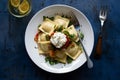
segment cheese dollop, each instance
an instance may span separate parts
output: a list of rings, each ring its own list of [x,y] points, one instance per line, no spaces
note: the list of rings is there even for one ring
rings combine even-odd
[[[67,41],[66,35],[60,32],[55,32],[51,37],[50,42],[51,40],[51,43],[57,48],[61,48],[64,44],[65,46],[65,44]]]

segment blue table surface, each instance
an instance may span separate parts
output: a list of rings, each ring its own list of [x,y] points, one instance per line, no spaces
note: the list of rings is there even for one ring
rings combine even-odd
[[[32,9],[31,13],[27,16],[23,18],[16,18],[9,14],[7,6],[8,0],[0,0],[0,80],[120,80],[120,31],[120,4],[120,0],[32,0]],[[29,21],[36,12],[43,8],[53,4],[64,4],[72,6],[83,12],[89,20],[91,22],[94,33],[95,39],[94,49],[93,49],[91,57],[94,63],[94,67],[92,69],[88,69],[86,63],[83,66],[76,70],[72,72],[65,74],[55,74],[49,73],[41,69],[34,64],[29,57],[25,48],[24,40],[24,36],[27,25]],[[100,26],[100,22],[98,16],[99,11],[101,5],[107,5],[108,7],[108,16],[103,29],[103,50],[102,54],[101,59],[98,60],[94,59],[95,50],[95,46],[96,44]]]

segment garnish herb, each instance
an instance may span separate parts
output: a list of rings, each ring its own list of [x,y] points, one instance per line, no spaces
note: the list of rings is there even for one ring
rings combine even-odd
[[[47,63],[49,61],[49,57],[46,57],[45,60]]]
[[[64,17],[65,15],[63,13],[61,17]]]
[[[47,63],[48,61],[50,65],[54,65],[60,63],[58,61],[53,59],[54,58],[48,57],[46,57],[45,60]],[[74,60],[68,56],[67,57],[67,63],[69,64]]]
[[[63,33],[69,36],[69,32],[67,31],[63,31]]]
[[[74,40],[75,34],[69,34],[69,36],[72,40],[73,38]]]
[[[63,26],[60,26],[60,27],[57,31],[61,32],[63,30]]]
[[[46,57],[45,60],[47,63],[48,61],[50,65],[53,65],[58,63],[58,61],[53,59],[54,58],[48,57]]]
[[[43,16],[43,20],[44,22],[47,17],[45,16]]]
[[[50,40],[50,36],[48,35],[46,35],[46,40],[49,41]]]
[[[73,24],[74,23],[70,20],[69,24],[67,25],[69,26]]]
[[[69,34],[69,32],[67,31],[63,31],[63,33],[67,35],[70,39],[74,41],[73,38],[74,40],[75,34]]]
[[[38,26],[38,29],[41,25],[40,23]]]
[[[78,44],[76,45],[80,45],[80,41],[74,43]]]
[[[69,19],[70,18],[66,15],[62,14],[62,16],[60,17],[67,18]]]
[[[85,35],[81,32],[79,33],[80,35],[80,37],[83,41],[84,36]]]
[[[49,19],[53,21],[54,19],[54,17],[49,17]]]
[[[68,64],[72,62],[74,60],[68,56],[67,57],[67,62]]]
[[[43,20],[44,22],[46,18],[47,18],[53,21],[54,19],[54,17],[43,16]]]

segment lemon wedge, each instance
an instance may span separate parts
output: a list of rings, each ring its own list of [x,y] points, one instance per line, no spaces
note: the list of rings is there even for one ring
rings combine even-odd
[[[27,0],[23,0],[23,2],[19,5],[18,9],[20,12],[20,14],[24,14],[29,11],[30,7],[29,2]]]
[[[10,0],[12,6],[14,7],[18,7],[20,3],[20,0]]]

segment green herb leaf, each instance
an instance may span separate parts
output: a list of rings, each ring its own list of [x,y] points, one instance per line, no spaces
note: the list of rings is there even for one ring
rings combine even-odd
[[[75,34],[69,34],[69,36],[72,40],[73,38],[74,40]]]
[[[73,25],[73,21],[72,23],[71,19],[68,25],[69,26]]]
[[[53,21],[54,19],[54,17],[48,17],[49,19]]]
[[[84,36],[85,35],[81,32],[79,33],[80,35],[80,37],[83,41]]]
[[[46,18],[49,18],[47,16],[43,16],[43,20],[44,22]]]
[[[54,17],[43,16],[43,20],[44,22],[46,18],[47,18],[53,21],[54,19]]]
[[[74,42],[79,46],[80,44],[79,40],[78,42]]]
[[[67,31],[63,31],[63,33],[67,35],[70,39],[74,41],[75,34],[69,34],[69,32]]]
[[[49,62],[50,65],[53,65],[58,63],[58,61],[53,59],[54,58],[52,58],[48,56],[45,58],[46,63],[47,62]]]
[[[69,36],[69,32],[67,31],[63,31],[63,33],[67,35],[68,36]]]
[[[47,41],[51,40],[50,39],[50,36],[48,35],[45,36]]]
[[[60,27],[57,31],[61,32],[63,30],[63,26],[60,26]]]
[[[54,65],[55,64],[54,61],[49,61],[50,65]]]
[[[49,61],[49,57],[46,57],[45,60],[47,63]]]
[[[67,63],[70,63],[74,60],[68,56],[67,57]]]
[[[38,29],[41,25],[40,23],[38,26]]]

